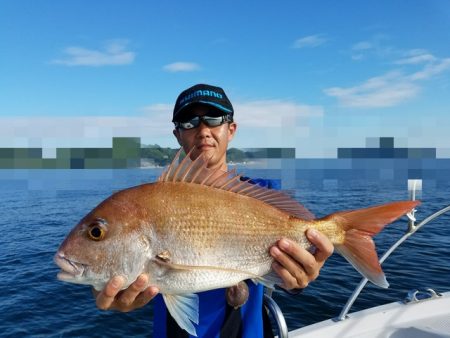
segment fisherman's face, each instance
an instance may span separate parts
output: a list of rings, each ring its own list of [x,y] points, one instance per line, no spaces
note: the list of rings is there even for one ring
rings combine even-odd
[[[209,168],[220,168],[226,171],[226,153],[229,142],[233,139],[237,126],[235,122],[225,123],[216,127],[208,127],[205,123],[201,122],[199,126],[195,128],[189,129],[176,128],[173,132],[177,139],[179,144],[181,145],[186,153],[193,149],[191,159],[193,160],[203,153],[209,158],[208,165]],[[189,117],[200,116],[211,116],[211,108],[205,105],[199,105],[193,107],[188,114]]]

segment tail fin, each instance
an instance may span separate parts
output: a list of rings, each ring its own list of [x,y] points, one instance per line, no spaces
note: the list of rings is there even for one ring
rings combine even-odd
[[[345,238],[343,243],[335,244],[335,249],[339,253],[351,263],[356,270],[373,283],[386,289],[389,285],[381,268],[377,255],[372,237],[379,232],[388,224],[410,211],[421,202],[417,201],[400,201],[373,207],[351,211],[339,212],[325,217],[337,223],[345,232]]]

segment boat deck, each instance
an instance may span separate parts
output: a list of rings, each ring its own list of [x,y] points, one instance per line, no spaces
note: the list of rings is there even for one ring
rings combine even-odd
[[[341,321],[336,321],[332,319],[321,322],[289,332],[289,337],[314,338],[322,337],[333,338],[379,337],[404,338],[450,338],[450,292],[445,292],[438,296],[418,300],[414,300],[408,303],[402,302],[396,302],[349,314],[345,320]]]

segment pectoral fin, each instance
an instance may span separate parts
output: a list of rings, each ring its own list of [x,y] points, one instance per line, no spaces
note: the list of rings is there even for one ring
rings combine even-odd
[[[198,324],[199,320],[199,300],[197,294],[173,295],[167,294],[163,294],[163,298],[165,302],[167,308],[169,312],[173,318],[181,328],[187,331],[190,335],[197,336],[195,327],[193,323]]]
[[[259,283],[270,289],[274,289],[276,285],[280,285],[284,282],[281,278],[275,271],[271,270],[269,273],[263,276],[259,277],[254,280],[254,282]]]

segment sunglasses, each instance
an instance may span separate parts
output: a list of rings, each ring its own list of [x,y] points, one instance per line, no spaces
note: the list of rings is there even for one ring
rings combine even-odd
[[[200,122],[202,122],[209,127],[216,127],[221,125],[225,123],[232,122],[233,120],[231,116],[227,115],[215,117],[204,115],[206,116],[195,116],[184,122],[173,122],[175,123],[175,127],[186,130],[197,128],[200,124]]]

